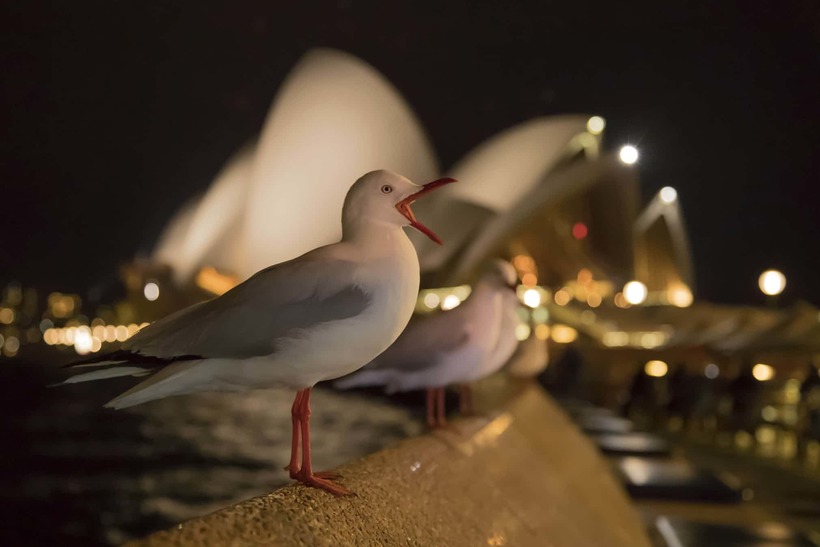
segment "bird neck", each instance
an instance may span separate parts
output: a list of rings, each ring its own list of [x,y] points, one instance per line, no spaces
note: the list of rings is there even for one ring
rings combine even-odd
[[[366,247],[371,253],[384,254],[406,247],[405,243],[412,247],[407,236],[402,228],[396,224],[376,219],[361,219],[354,222],[344,222],[342,240],[357,246]]]

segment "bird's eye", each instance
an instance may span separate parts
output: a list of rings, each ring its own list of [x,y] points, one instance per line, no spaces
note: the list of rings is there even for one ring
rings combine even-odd
[[[393,190],[392,186],[388,185],[383,185],[381,188],[381,192],[385,194],[388,194],[392,192]]]

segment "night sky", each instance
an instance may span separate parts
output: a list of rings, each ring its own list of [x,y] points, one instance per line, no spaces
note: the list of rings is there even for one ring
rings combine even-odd
[[[535,2],[519,8],[512,2],[449,2],[427,9],[351,1],[283,7],[273,2],[106,2],[3,2],[0,104],[0,282],[12,279],[50,289],[83,291],[116,275],[117,265],[150,250],[163,225],[186,199],[205,189],[227,157],[258,132],[279,84],[300,56],[313,46],[345,49],[375,66],[400,90],[423,122],[445,169],[484,139],[512,125],[536,116],[577,112],[603,115],[608,120],[605,145],[611,150],[628,141],[641,148],[640,177],[645,202],[663,185],[677,187],[694,247],[698,297],[720,302],[761,303],[756,277],[764,269],[777,266],[789,276],[785,302],[803,298],[820,305],[820,222],[818,100],[820,89],[820,3],[735,1],[678,3],[660,2]]]

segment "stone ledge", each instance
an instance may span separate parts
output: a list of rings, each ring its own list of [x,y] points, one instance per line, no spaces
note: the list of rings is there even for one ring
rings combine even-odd
[[[650,547],[649,541],[635,509],[592,444],[586,440],[561,410],[537,386],[528,386],[500,406],[490,417],[455,421],[455,428],[403,441],[396,446],[340,467],[341,483],[359,495],[338,499],[318,490],[295,485],[238,504],[129,544],[133,546],[386,545],[465,545]]]

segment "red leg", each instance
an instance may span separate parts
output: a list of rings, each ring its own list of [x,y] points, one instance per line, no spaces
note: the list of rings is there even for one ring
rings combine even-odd
[[[442,387],[437,388],[437,427],[443,427],[447,425],[446,419],[445,392],[446,388]]]
[[[471,416],[475,415],[473,400],[472,386],[469,384],[461,384],[460,387],[459,399],[460,407],[460,414],[463,416]]]
[[[435,409],[435,404],[436,400],[435,398],[436,392],[435,388],[428,388],[426,391],[426,419],[428,427],[432,429],[436,428]]]
[[[292,442],[291,457],[289,465],[284,469],[288,470],[291,479],[296,479],[299,471],[299,464],[298,460],[299,456],[300,422],[301,401],[305,390],[299,390],[296,394],[292,408]]]
[[[330,477],[335,477],[337,474],[327,473],[314,473],[312,469],[309,428],[310,406],[309,402],[310,398],[311,388],[303,390],[304,394],[300,402],[300,418],[302,449],[302,465],[296,479],[305,484],[311,486],[321,489],[338,496],[351,494],[353,493],[340,486],[331,482]]]

